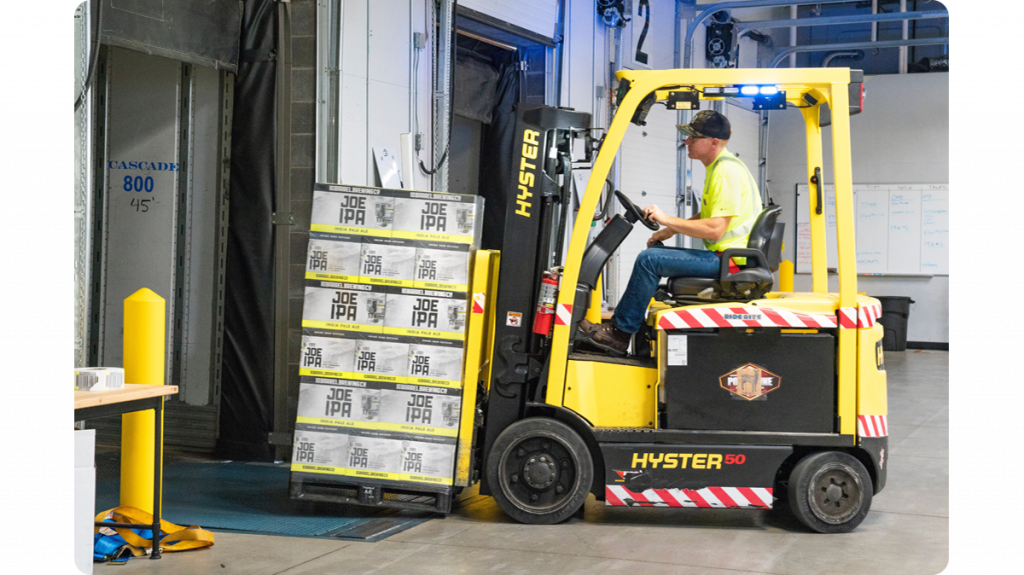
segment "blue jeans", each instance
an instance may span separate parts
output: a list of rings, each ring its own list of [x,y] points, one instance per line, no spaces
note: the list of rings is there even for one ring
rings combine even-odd
[[[640,253],[634,265],[633,271],[625,291],[616,308],[612,319],[615,326],[621,331],[633,334],[638,332],[643,323],[648,305],[656,291],[662,277],[687,277],[718,278],[720,271],[720,257],[712,251],[679,248],[651,247]]]

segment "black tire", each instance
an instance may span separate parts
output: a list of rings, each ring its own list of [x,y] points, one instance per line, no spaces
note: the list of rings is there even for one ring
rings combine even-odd
[[[563,423],[547,418],[532,418],[519,421],[505,429],[496,440],[488,457],[486,469],[488,482],[495,498],[503,510],[516,521],[529,524],[555,524],[567,519],[579,510],[587,498],[594,476],[593,459],[585,443],[576,432]]]
[[[788,504],[794,515],[806,526],[819,533],[846,533],[857,527],[868,514],[872,499],[873,487],[870,475],[862,463],[847,453],[827,451],[813,453],[803,458],[795,467],[789,479],[788,494]]]

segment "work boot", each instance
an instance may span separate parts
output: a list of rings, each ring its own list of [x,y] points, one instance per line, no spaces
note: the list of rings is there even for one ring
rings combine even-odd
[[[627,353],[632,335],[617,329],[614,325],[610,324],[602,324],[599,328],[587,342],[614,355],[625,356]]]
[[[578,326],[580,335],[586,335],[587,337],[591,336],[601,329],[603,324],[598,323],[598,324],[593,323],[584,318],[579,322]]]

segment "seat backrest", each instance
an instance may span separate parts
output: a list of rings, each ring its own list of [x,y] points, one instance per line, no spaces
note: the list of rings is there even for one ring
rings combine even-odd
[[[774,205],[766,208],[759,214],[754,224],[749,236],[747,247],[753,249],[761,250],[767,256],[775,228],[776,221],[782,210],[781,206]]]
[[[776,221],[768,248],[769,252],[765,254],[768,261],[768,267],[773,272],[778,271],[782,257],[782,249],[785,227],[785,223]]]

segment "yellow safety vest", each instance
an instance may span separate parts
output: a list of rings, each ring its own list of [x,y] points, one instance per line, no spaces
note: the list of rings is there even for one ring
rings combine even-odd
[[[726,231],[718,241],[713,243],[705,239],[704,244],[707,250],[719,252],[729,248],[746,247],[750,233],[757,218],[763,209],[761,199],[756,182],[744,163],[725,149],[708,168],[702,198],[701,219],[716,217],[723,215],[733,215]],[[732,185],[727,189],[722,189],[724,177],[726,173],[739,177],[740,182],[739,189]],[[735,214],[716,214],[713,210],[723,204],[722,199],[735,207]],[[741,265],[745,262],[745,258],[736,258],[736,263]],[[724,193],[732,197],[723,197]]]

